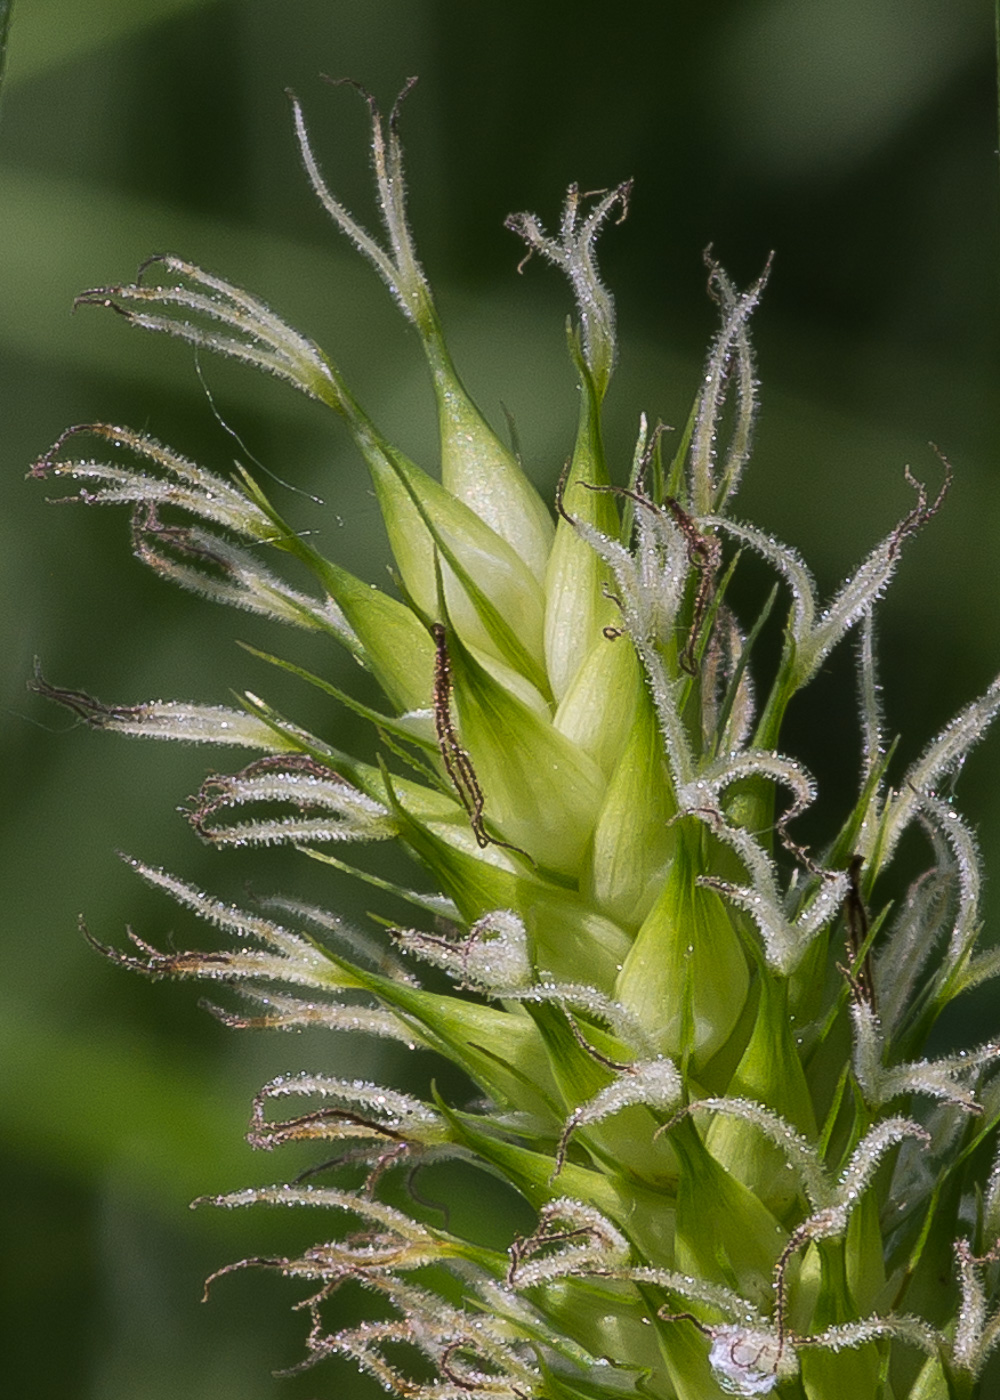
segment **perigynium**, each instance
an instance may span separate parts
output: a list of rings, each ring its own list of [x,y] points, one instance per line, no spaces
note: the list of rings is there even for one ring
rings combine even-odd
[[[218,848],[290,843],[321,861],[337,842],[396,841],[428,875],[432,890],[390,889],[412,907],[412,927],[362,929],[289,897],[265,912],[236,907],[135,859],[135,872],[231,939],[210,951],[160,952],[133,933],[133,951],[104,950],[116,963],[156,976],[196,977],[232,988],[246,1009],[216,1011],[233,1028],[325,1027],[334,1033],[328,1065],[268,1082],[254,1102],[249,1141],[262,1148],[317,1139],[323,1161],[301,1180],[214,1198],[223,1207],[265,1204],[321,1208],[323,1241],[296,1257],[258,1261],[307,1285],[308,1361],[346,1355],[396,1394],[428,1400],[645,1395],[662,1400],[773,1393],[817,1400],[973,1397],[1000,1332],[999,1043],[926,1059],[927,1036],[948,1002],[1000,973],[1000,951],[978,951],[980,867],[974,837],[950,801],[953,774],[1000,708],[1000,681],[964,709],[904,772],[894,771],[880,716],[873,615],[909,539],[940,507],[951,473],[932,493],[907,474],[911,508],[826,604],[798,553],[730,514],[751,447],[757,393],[748,326],[768,273],[742,292],[709,260],[719,323],[695,406],[675,448],[642,418],[631,464],[606,461],[601,408],[616,359],[614,303],[598,277],[593,246],[604,223],[626,213],[629,185],[586,197],[571,187],[554,235],[532,213],[511,216],[507,227],[569,278],[577,312],[567,343],[580,385],[579,425],[551,512],[470,399],[455,371],[407,223],[396,107],[386,123],[368,95],[383,242],[371,237],[325,185],[297,103],[293,108],[307,175],[334,223],[375,267],[421,338],[440,425],[440,475],[426,474],[381,435],[326,354],[252,295],[174,256],[151,259],[133,285],[89,290],[79,300],[279,376],[340,415],[368,468],[396,565],[385,591],[346,572],[285,523],[249,471],[220,477],[140,432],[99,423],[70,428],[32,469],[39,479],[77,482],[80,501],[131,506],[134,550],[157,572],[208,597],[325,634],[371,673],[386,696],[379,712],[291,663],[270,658],[375,726],[378,761],[361,762],[248,693],[237,708],[165,700],[121,708],[36,680],[36,686],[100,730],[257,750],[240,772],[207,778],[188,812],[197,834]],[[780,747],[784,713],[848,634],[857,636],[861,758],[854,806],[825,812],[826,846],[806,849],[794,821],[818,796],[810,772]],[[508,1182],[535,1210],[536,1226],[499,1253],[460,1235],[414,1185],[416,1168],[454,1157]],[[339,1035],[386,1037],[465,1072],[468,1093],[426,1099],[336,1074]],[[740,618],[730,605],[734,572],[748,553],[764,559],[777,580],[761,616]],[[890,909],[882,878],[909,826],[926,837],[928,867]],[[336,1331],[328,1299],[350,1283],[373,1294],[373,1320]],[[769,616],[788,610],[777,668],[765,675],[754,648]],[[279,572],[288,556],[312,573],[315,592],[298,591]]]

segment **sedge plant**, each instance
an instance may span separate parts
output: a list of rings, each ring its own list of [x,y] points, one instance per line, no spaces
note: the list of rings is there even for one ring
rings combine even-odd
[[[269,658],[373,726],[375,758],[361,761],[250,693],[232,707],[169,700],[117,707],[37,678],[35,687],[103,731],[250,750],[245,767],[208,777],[187,811],[197,835],[220,850],[287,843],[386,889],[411,917],[361,928],[293,897],[241,908],[137,859],[134,871],[218,934],[207,950],[100,947],[115,963],[152,976],[202,979],[236,1000],[214,1010],[233,1029],[328,1028],[328,1060],[266,1083],[254,1101],[248,1139],[260,1149],[313,1140],[322,1158],[301,1178],[212,1198],[217,1206],[283,1205],[317,1212],[319,1242],[296,1257],[243,1260],[297,1279],[309,1320],[305,1365],[339,1355],[409,1400],[595,1400],[631,1394],[666,1400],[773,1394],[798,1400],[973,1400],[1000,1333],[999,1041],[932,1058],[926,1041],[946,1005],[1000,973],[1000,952],[979,947],[980,864],[973,835],[949,796],[954,773],[1000,709],[1000,679],[952,720],[907,770],[894,772],[880,714],[873,615],[911,537],[937,512],[951,476],[931,492],[908,474],[909,511],[825,603],[798,553],[732,513],[750,448],[758,397],[749,328],[768,274],[743,291],[709,260],[719,325],[687,427],[672,440],[642,419],[630,464],[606,460],[601,411],[616,360],[614,305],[594,261],[600,230],[626,213],[629,185],[585,197],[571,187],[555,233],[527,212],[507,221],[526,249],[566,274],[575,304],[567,345],[579,384],[579,422],[552,510],[471,400],[454,366],[407,221],[398,116],[370,108],[381,240],[364,229],[325,183],[297,102],[292,105],[305,171],[327,214],[381,276],[425,350],[440,430],[440,471],[428,474],[383,437],[327,354],[252,295],[173,255],[149,261],[134,284],[88,290],[79,301],[277,376],[340,417],[369,473],[395,563],[385,589],[351,575],[284,520],[249,470],[219,476],[143,433],[101,423],[71,427],[32,469],[89,504],[130,506],[134,552],[161,575],[208,598],[322,634],[371,673],[385,697],[378,710],[289,661]],[[782,746],[782,722],[836,646],[857,643],[861,757],[854,804],[824,812],[825,844],[806,848],[795,820],[819,798],[810,772]],[[525,1201],[534,1225],[498,1251],[460,1233],[418,1185],[420,1170],[452,1159],[503,1181]],[[428,1063],[426,1097],[336,1073],[343,1036],[394,1040]],[[420,872],[412,888],[377,877],[332,852],[365,841],[396,843]],[[751,554],[773,571],[775,587],[759,616],[740,617],[732,603],[734,570]],[[926,867],[891,906],[884,877],[911,826],[926,849]],[[338,1328],[335,1295],[352,1287],[369,1295],[370,1320]],[[459,1070],[466,1091],[438,1092],[433,1067],[443,1059]],[[769,618],[781,641],[769,673],[758,642]],[[310,590],[286,582],[285,564],[304,566]]]

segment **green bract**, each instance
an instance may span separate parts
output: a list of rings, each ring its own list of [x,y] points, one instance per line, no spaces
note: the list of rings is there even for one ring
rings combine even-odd
[[[256,749],[241,772],[207,779],[188,813],[199,835],[216,846],[291,843],[336,865],[335,842],[398,841],[434,879],[431,893],[388,888],[411,902],[414,926],[365,932],[291,899],[267,915],[229,905],[137,861],[137,873],[236,940],[215,952],[105,952],[140,971],[231,983],[252,1009],[219,1013],[232,1027],[314,1027],[389,1038],[454,1062],[471,1081],[467,1097],[421,1099],[333,1074],[305,1073],[265,1085],[254,1107],[250,1140],[262,1148],[308,1138],[336,1144],[321,1178],[218,1197],[215,1203],[318,1206],[348,1225],[299,1258],[266,1261],[309,1288],[309,1361],[345,1355],[399,1395],[435,1400],[640,1394],[662,1400],[774,1394],[804,1400],[973,1397],[999,1335],[1000,1206],[998,1045],[929,1061],[926,1036],[948,1001],[1000,972],[1000,954],[977,951],[979,866],[973,835],[938,791],[1000,709],[1000,680],[887,786],[871,619],[907,540],[941,505],[915,483],[915,506],[824,607],[796,553],[728,513],[749,453],[756,402],[748,323],[766,279],[741,294],[713,262],[708,265],[721,320],[687,429],[672,463],[643,419],[631,468],[606,463],[600,412],[616,356],[613,302],[597,276],[593,245],[603,223],[627,206],[628,186],[587,199],[571,188],[555,237],[528,213],[508,225],[570,279],[579,318],[568,347],[580,384],[580,419],[553,513],[473,404],[455,372],[407,224],[396,108],[386,124],[369,97],[384,247],[327,190],[295,106],[304,164],[326,210],[383,278],[424,345],[439,415],[442,472],[432,477],[384,439],[325,354],[250,295],[174,257],[154,260],[134,285],[90,290],[80,300],[279,375],[341,416],[370,474],[396,563],[398,596],[373,588],[326,559],[285,523],[250,475],[221,479],[141,434],[97,424],[68,430],[33,473],[78,482],[82,501],[131,505],[136,553],[161,573],[212,598],[327,634],[372,673],[386,696],[378,712],[288,662],[277,662],[371,721],[381,738],[377,762],[359,762],[247,694],[242,709],[164,702],[121,708],[36,682],[99,729]],[[794,838],[794,820],[818,796],[808,771],[779,747],[783,713],[839,640],[860,631],[861,792],[853,810],[828,813],[829,845],[810,852]],[[508,1181],[537,1213],[537,1227],[498,1253],[458,1236],[394,1171],[454,1156]],[[752,550],[776,571],[777,586],[760,618],[739,619],[727,599],[740,552]],[[929,837],[930,866],[890,912],[878,882],[911,825]],[[347,1281],[378,1295],[377,1322],[336,1330],[325,1303]],[[782,651],[773,677],[762,674],[753,648],[770,612],[788,606]],[[288,587],[277,567],[288,554],[312,571],[314,594]]]

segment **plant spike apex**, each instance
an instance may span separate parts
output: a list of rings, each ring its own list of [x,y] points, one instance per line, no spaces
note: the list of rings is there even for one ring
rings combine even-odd
[[[411,78],[397,97],[387,125],[372,95],[352,82],[368,104],[372,126],[372,146],[379,206],[389,243],[389,252],[384,251],[330,192],[313,153],[299,102],[292,96],[296,130],[303,161],[313,189],[333,221],[375,267],[402,310],[417,329],[431,370],[439,417],[442,483],[518,553],[541,583],[552,537],[551,519],[542,500],[513,455],[500,442],[470,398],[458,376],[446,346],[428,283],[416,255],[406,213],[402,152],[397,130],[400,105],[417,80]]]

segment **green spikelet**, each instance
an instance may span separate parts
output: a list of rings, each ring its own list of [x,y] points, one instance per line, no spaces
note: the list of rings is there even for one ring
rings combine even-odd
[[[373,239],[325,186],[297,104],[294,112],[306,170],[325,209],[385,281],[425,348],[441,434],[440,472],[424,471],[383,438],[326,354],[252,296],[174,257],[153,261],[134,285],[91,290],[80,300],[274,374],[333,409],[355,441],[387,526],[399,596],[364,585],[288,527],[250,476],[225,480],[140,434],[99,424],[69,431],[33,469],[36,477],[71,481],[87,502],[131,505],[139,557],[186,588],[326,635],[369,671],[385,695],[376,711],[291,662],[269,659],[372,722],[378,755],[364,763],[247,695],[241,708],[164,702],[120,708],[37,681],[95,728],[256,750],[240,772],[209,777],[188,813],[201,838],[220,847],[289,843],[342,868],[335,843],[396,842],[434,883],[428,893],[355,872],[410,905],[412,927],[352,929],[334,915],[287,900],[279,917],[226,904],[162,871],[135,863],[137,874],[223,933],[221,951],[103,950],[130,969],[228,984],[245,1005],[219,1013],[234,1027],[315,1028],[398,1041],[426,1059],[424,1098],[330,1073],[306,1072],[265,1085],[254,1107],[250,1138],[260,1148],[317,1139],[323,1175],[213,1198],[218,1205],[284,1204],[324,1211],[323,1243],[297,1257],[252,1261],[301,1281],[311,1315],[307,1362],[343,1357],[409,1400],[597,1400],[623,1394],[670,1400],[775,1394],[791,1400],[972,1400],[1000,1334],[1000,1169],[996,1164],[997,1044],[927,1059],[926,1038],[949,1001],[1000,973],[1000,954],[978,948],[980,868],[973,835],[939,793],[1000,709],[1000,682],[959,714],[890,788],[877,702],[872,616],[910,537],[941,505],[917,485],[915,505],[823,607],[797,554],[728,512],[750,452],[757,396],[748,325],[766,278],[742,293],[711,263],[720,326],[673,466],[642,419],[633,465],[607,461],[600,415],[616,356],[614,303],[597,275],[594,241],[629,187],[587,198],[570,189],[556,237],[532,214],[513,215],[508,226],[570,280],[578,316],[568,346],[580,387],[579,425],[552,513],[471,400],[454,368],[407,223],[396,107],[386,122],[368,97],[384,245]],[[823,811],[827,841],[807,850],[795,836],[795,819],[819,797],[809,772],[780,746],[782,717],[837,643],[860,630],[861,794],[852,809]],[[412,1182],[417,1166],[447,1175],[455,1160],[505,1182],[534,1211],[535,1227],[493,1249],[464,1237]],[[908,827],[928,836],[928,868],[890,909],[887,870]],[[749,550],[765,559],[778,583],[761,616],[738,616],[739,559]],[[338,1328],[333,1296],[348,1283],[367,1292],[377,1321]],[[785,612],[782,651],[772,676],[760,667],[756,639]],[[286,584],[279,567],[290,556],[313,575],[312,594]],[[442,1058],[461,1075],[433,1082]]]

